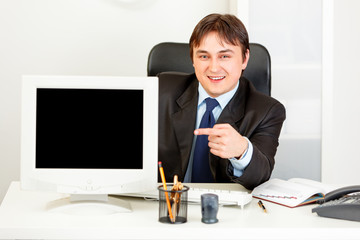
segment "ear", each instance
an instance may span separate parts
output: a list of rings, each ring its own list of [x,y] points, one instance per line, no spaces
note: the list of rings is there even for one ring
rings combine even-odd
[[[245,55],[245,59],[243,59],[242,67],[242,71],[243,69],[244,71],[247,66],[250,56],[249,49],[247,49]]]

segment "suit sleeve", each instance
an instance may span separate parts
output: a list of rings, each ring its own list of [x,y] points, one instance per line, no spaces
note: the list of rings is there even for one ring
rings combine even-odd
[[[228,164],[227,174],[231,179],[234,182],[238,183],[251,190],[260,184],[266,181],[270,178],[275,162],[274,158],[279,144],[278,140],[283,123],[285,119],[285,109],[282,104],[276,101],[268,110],[261,121],[257,123],[252,132],[247,136],[253,146],[253,154],[249,165],[244,169],[243,174],[239,177],[233,176],[233,165]]]

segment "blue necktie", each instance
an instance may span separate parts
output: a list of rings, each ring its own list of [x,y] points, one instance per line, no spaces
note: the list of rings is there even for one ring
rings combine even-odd
[[[196,141],[194,152],[193,161],[192,178],[191,182],[205,183],[214,182],[214,180],[210,170],[209,158],[208,135],[198,135]],[[206,98],[206,110],[201,120],[199,128],[211,128],[215,125],[215,120],[213,115],[212,110],[219,104],[216,99]]]

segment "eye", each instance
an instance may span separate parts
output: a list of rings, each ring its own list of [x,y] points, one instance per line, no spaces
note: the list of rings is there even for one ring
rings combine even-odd
[[[202,59],[207,59],[209,57],[206,55],[200,55],[199,58]]]
[[[230,58],[230,55],[221,55],[220,58],[225,59]]]

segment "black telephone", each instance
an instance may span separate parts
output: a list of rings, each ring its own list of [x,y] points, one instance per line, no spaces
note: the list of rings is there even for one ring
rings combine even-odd
[[[337,189],[326,194],[324,199],[320,202],[318,202],[322,204],[317,207],[312,209],[312,212],[316,212],[319,216],[333,218],[349,220],[356,221],[360,221],[360,185],[356,185],[354,186],[350,186]],[[351,193],[355,194],[347,195]]]

